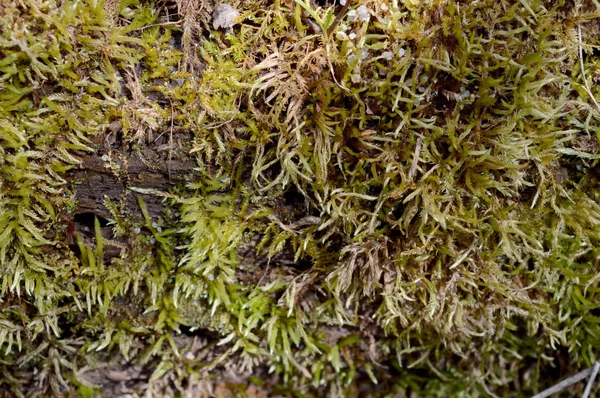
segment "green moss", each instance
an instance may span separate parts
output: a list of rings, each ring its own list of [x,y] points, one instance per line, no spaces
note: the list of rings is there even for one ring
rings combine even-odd
[[[597,361],[598,339],[600,217],[598,167],[597,89],[583,78],[595,72],[599,9],[591,4],[574,9],[562,2],[454,1],[353,2],[348,6],[314,8],[307,2],[252,2],[236,5],[242,15],[230,30],[209,31],[211,9],[191,10],[178,3],[178,22],[166,21],[169,4],[122,0],[114,9],[92,0],[11,3],[0,7],[0,335],[2,388],[25,395],[28,382],[41,386],[42,393],[92,395],[101,390],[82,375],[114,357],[153,368],[143,390],[171,396],[184,382],[196,393],[231,368],[244,375],[230,390],[241,396],[251,387],[304,396],[356,395],[368,385],[372,396],[525,396],[548,386],[554,362],[567,363],[554,371],[566,374]],[[190,154],[198,163],[196,178],[168,193],[138,188],[128,180],[129,194],[162,196],[168,214],[154,220],[140,197],[141,220],[130,216],[124,202],[106,201],[114,236],[129,243],[110,262],[104,254],[108,244],[97,221],[93,242],[78,238],[79,255],[68,250],[65,220],[75,207],[70,169],[117,120],[126,145],[152,150],[157,135],[168,134],[170,152],[181,131],[193,137]],[[250,377],[259,367],[272,373],[261,385]],[[192,346],[186,343],[185,334],[198,333]]]

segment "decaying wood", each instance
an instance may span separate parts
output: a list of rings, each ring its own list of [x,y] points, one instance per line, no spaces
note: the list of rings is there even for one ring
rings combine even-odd
[[[81,163],[75,171],[74,179],[76,183],[76,196],[78,203],[77,213],[93,213],[104,218],[109,216],[104,203],[105,198],[115,201],[125,200],[126,211],[142,216],[137,201],[137,194],[127,189],[132,187],[152,189],[166,192],[188,181],[194,177],[195,160],[185,152],[183,148],[177,148],[175,156],[169,156],[168,150],[159,151],[163,145],[156,143],[155,148],[148,147],[143,150],[130,151],[126,149],[100,149],[93,153],[85,153],[80,155]],[[151,218],[163,216],[164,207],[161,203],[161,198],[145,195],[143,199],[146,202]]]
[[[146,204],[150,217],[154,220],[165,216],[166,206],[161,197],[134,192],[129,188],[141,188],[167,192],[185,184],[196,176],[194,169],[197,165],[194,158],[188,154],[189,151],[182,142],[191,142],[191,137],[180,133],[176,144],[171,147],[163,142],[167,140],[164,135],[147,146],[134,150],[116,144],[98,143],[94,152],[80,152],[78,156],[80,163],[72,172],[70,180],[75,182],[75,192],[77,207],[71,216],[70,222],[74,225],[74,231],[80,233],[86,241],[91,240],[94,235],[94,218],[98,218],[103,226],[102,233],[106,240],[105,249],[105,262],[119,255],[121,250],[128,243],[114,236],[111,227],[106,226],[108,220],[113,218],[106,206],[107,199],[122,206],[122,210],[134,221],[142,221],[143,216],[137,200],[140,195]],[[176,216],[176,212],[172,212],[172,216]]]

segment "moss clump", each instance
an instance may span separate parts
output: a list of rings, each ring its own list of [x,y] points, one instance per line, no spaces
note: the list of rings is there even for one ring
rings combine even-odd
[[[409,396],[526,396],[548,386],[557,377],[598,360],[600,201],[596,55],[600,10],[593,2],[572,6],[563,2],[357,1],[344,5],[257,1],[232,4],[242,13],[233,29],[212,31],[210,3],[170,2],[23,1],[0,6],[0,244],[2,388],[28,396],[32,381],[40,393],[94,395],[108,390],[94,376],[142,380],[131,388],[141,394],[251,394],[257,390],[313,396],[371,394]],[[190,153],[198,165],[195,179],[169,192],[138,188],[128,180],[129,194],[161,196],[169,213],[157,220],[139,199],[140,220],[122,203],[106,200],[114,236],[124,242],[119,256],[107,260],[102,247],[108,244],[98,221],[91,242],[80,237],[77,256],[68,248],[66,220],[76,208],[70,171],[84,151],[117,130],[125,146],[149,150],[158,136],[167,135],[170,152],[181,133],[193,135]],[[217,379],[234,373],[226,386]]]

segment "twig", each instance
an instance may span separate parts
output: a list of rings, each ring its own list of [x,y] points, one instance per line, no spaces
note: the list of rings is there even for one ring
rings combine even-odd
[[[327,29],[327,36],[329,37],[333,32],[338,25],[340,23],[348,9],[351,2],[351,0],[346,0],[346,2],[336,16],[334,21],[331,26]]]
[[[582,398],[588,398],[588,397],[590,393],[596,377],[600,368],[600,361],[597,361],[594,365],[592,369],[592,373],[584,391]]]
[[[545,390],[539,393],[531,398],[545,398],[550,396],[572,385],[589,376],[593,373],[593,369],[600,365],[600,361],[597,361],[593,368],[589,368],[578,373],[568,378]]]

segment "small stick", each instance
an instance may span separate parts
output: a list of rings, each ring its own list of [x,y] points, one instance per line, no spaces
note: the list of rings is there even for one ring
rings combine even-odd
[[[332,34],[335,29],[339,24],[347,10],[348,10],[351,0],[346,0],[346,2],[342,9],[340,10],[336,16],[334,21],[331,26],[327,29],[327,35],[328,37]]]
[[[591,392],[592,387],[599,370],[600,370],[600,361],[596,361],[592,369],[592,373],[584,391],[582,398],[588,398]]]
[[[531,398],[545,398],[550,396],[572,385],[589,376],[593,373],[593,368],[588,368],[568,378],[545,390],[539,393]],[[600,362],[596,362],[595,367]]]

